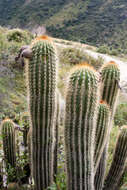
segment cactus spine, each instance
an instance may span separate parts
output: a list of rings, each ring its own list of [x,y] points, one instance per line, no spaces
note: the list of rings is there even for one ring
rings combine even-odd
[[[96,140],[95,151],[95,156],[94,154],[95,162],[95,172],[99,164],[99,161],[103,152],[103,148],[104,149],[107,138],[109,124],[110,114],[110,110],[108,105],[103,101],[101,101],[99,105],[98,112],[97,121],[96,130],[96,134],[95,135],[96,137],[95,142]]]
[[[120,179],[122,175],[126,165],[127,153],[127,126],[123,126],[119,135],[119,137],[118,137],[116,146],[114,154],[112,163],[109,171],[107,176],[105,180],[105,184],[103,189],[106,190],[115,190],[117,188],[119,180]]]
[[[95,129],[96,125],[95,120],[95,113],[97,109],[98,97],[99,96],[98,91],[98,75],[94,69],[87,65],[81,65],[74,69],[74,70],[70,77],[66,99],[65,123],[65,146],[66,156],[67,178],[67,190],[84,190],[88,189],[90,190],[94,190],[94,186],[93,182],[94,176],[94,165],[93,158],[94,150],[93,152]]]
[[[13,167],[15,167],[16,159],[16,153],[15,138],[15,134],[14,123],[9,119],[7,119],[3,121],[1,125],[1,129],[3,141],[3,150],[6,163],[8,169],[8,164],[9,164]]]
[[[31,48],[32,56],[28,61],[27,68],[28,88],[29,100],[29,104],[30,116],[32,128],[32,162],[33,176],[35,183],[35,189],[40,190],[47,188],[51,184],[53,177],[53,142],[54,118],[56,110],[55,106],[56,92],[56,53],[52,42],[50,38],[46,36],[39,37],[32,43]]]

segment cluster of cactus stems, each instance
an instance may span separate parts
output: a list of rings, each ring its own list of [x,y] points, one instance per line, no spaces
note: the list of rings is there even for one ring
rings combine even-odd
[[[15,167],[16,161],[16,152],[15,137],[15,132],[14,123],[11,121],[13,120],[7,119],[3,121],[1,125],[1,131],[3,142],[3,148],[5,160],[7,166],[7,168],[9,163],[12,167]]]
[[[65,144],[66,156],[67,178],[67,189],[70,190],[85,189],[94,190],[94,159],[93,161],[94,153],[94,139],[96,123],[95,122],[95,112],[97,111],[98,97],[99,96],[98,91],[98,76],[96,71],[92,68],[87,65],[83,64],[75,68],[70,77],[66,99],[65,122]]]
[[[53,179],[53,149],[54,119],[56,112],[56,52],[51,39],[45,36],[43,36],[36,39],[32,44],[27,54],[27,49],[23,54],[24,57],[29,58],[25,55],[28,55],[30,51],[32,55],[27,62],[27,75],[28,83],[29,105],[30,117],[32,128],[32,164],[33,176],[35,184],[35,189],[40,190],[47,188],[51,183]]]
[[[106,167],[106,163],[108,151],[108,147],[110,134],[112,127],[112,123],[116,107],[118,97],[119,93],[119,87],[120,75],[120,71],[116,63],[112,62],[107,63],[109,64],[104,64],[100,71],[101,73],[102,82],[101,93],[101,99],[107,103],[111,111],[110,117],[109,120],[110,120],[108,126],[108,131],[107,138],[105,142],[106,142],[103,155],[102,156],[100,163],[98,167],[98,169],[98,171],[102,164],[104,168]],[[100,179],[100,184],[103,184],[104,179],[105,175],[105,170],[103,169],[102,168],[101,173],[97,172],[96,174],[96,170],[97,168],[95,168],[95,180],[96,178]],[[102,175],[102,171],[104,172]],[[103,161],[103,165],[102,163]],[[99,175],[101,176],[98,176]]]
[[[66,104],[64,126],[64,133],[66,162],[67,184],[67,190],[116,190],[120,186],[123,175],[126,169],[127,149],[127,126],[122,127],[121,131],[118,137],[112,163],[106,178],[105,177],[107,154],[110,134],[112,127],[112,121],[114,116],[119,90],[120,72],[117,64],[113,62],[103,65],[99,73],[91,66],[85,63],[80,64],[74,68],[70,74],[66,97]],[[30,129],[28,130],[27,125],[24,134],[24,143],[26,147],[28,143],[29,159],[35,186],[35,190],[41,190],[46,189],[56,180],[57,170],[57,161],[58,143],[60,119],[60,94],[57,89],[57,57],[53,42],[48,36],[40,36],[35,39],[30,46],[24,47],[20,53],[20,56],[25,60],[26,66],[27,88],[29,100]],[[1,130],[3,138],[3,149],[6,162],[15,167],[16,159],[15,135],[14,123],[8,119],[2,122],[1,126]]]

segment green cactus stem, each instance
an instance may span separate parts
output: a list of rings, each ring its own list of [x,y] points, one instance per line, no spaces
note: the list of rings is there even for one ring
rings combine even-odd
[[[121,178],[123,173],[126,166],[127,152],[127,126],[123,126],[121,129],[120,133],[117,140],[116,147],[115,149],[112,163],[107,176],[106,177],[103,190],[116,190],[117,187],[120,179]]]
[[[110,106],[112,113],[112,119],[113,117],[115,112],[117,100],[119,93],[119,89],[120,75],[120,71],[117,64],[116,63],[111,61],[112,62],[110,62],[106,64],[105,63],[101,70],[102,81],[103,83],[101,91],[101,97],[102,95],[101,99],[106,102],[108,102],[106,103]]]
[[[15,167],[16,161],[16,150],[15,139],[15,135],[14,122],[13,124],[12,120],[8,119],[6,119],[2,122],[1,126],[1,130],[3,142],[3,149],[5,160],[7,166],[7,168],[9,163],[12,167]]]
[[[105,162],[107,153],[108,153],[108,148],[108,144],[111,131],[112,127],[112,123],[114,115],[116,108],[117,101],[119,93],[119,85],[118,85],[120,81],[120,71],[117,64],[115,62],[111,61],[110,63],[104,64],[100,71],[102,80],[101,95],[101,99],[106,102],[109,106],[111,110],[109,126],[108,127],[108,133],[106,141],[107,144],[106,145],[105,150],[105,154],[103,154],[103,158],[100,159],[105,161],[102,161],[106,164]],[[97,174],[95,169],[95,173],[96,177],[95,178],[101,179],[101,176],[103,176],[104,176],[104,174],[97,172]],[[100,176],[96,176],[99,175],[100,175]],[[101,166],[101,163],[100,164]],[[103,178],[102,179],[103,181]]]
[[[54,119],[56,112],[56,56],[56,52],[52,41],[49,37],[45,36],[41,36],[34,40],[31,46],[32,57],[26,60],[27,73],[28,85],[29,105],[30,117],[32,128],[32,164],[33,176],[35,184],[35,189],[38,190],[46,189],[47,187],[51,185],[54,176],[53,171],[53,145],[54,141],[53,137],[54,131]]]
[[[108,132],[109,123],[110,119],[110,109],[108,105],[103,101],[101,101],[98,108],[99,111],[98,112],[96,128],[95,141],[96,143],[95,148],[95,152],[94,156],[95,160],[95,172],[98,167],[101,156],[106,143]]]
[[[98,97],[99,99],[98,88],[99,90],[98,76],[97,72],[93,68],[88,65],[83,64],[76,67],[72,73],[70,77],[67,93],[66,100],[65,123],[65,147],[66,157],[67,179],[67,189],[70,190],[94,190],[94,163],[93,159],[94,153],[94,137],[95,133],[96,121],[97,105],[99,102]]]

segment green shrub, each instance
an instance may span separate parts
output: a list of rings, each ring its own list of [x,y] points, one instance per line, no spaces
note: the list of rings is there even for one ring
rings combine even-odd
[[[101,46],[100,46],[97,51],[98,52],[104,54],[109,54],[109,50],[110,51],[108,47],[105,45]]]
[[[93,57],[88,55],[84,50],[83,52],[83,49],[70,48],[67,48],[63,49],[60,53],[60,63],[65,65],[66,64],[75,65],[83,62],[87,62],[93,66],[97,69],[103,64],[104,60],[100,57],[97,59],[93,58]]]
[[[9,30],[7,34],[7,37],[8,41],[13,41],[21,43],[22,42],[26,42],[32,38],[32,36],[29,32],[21,30],[22,29],[12,29],[14,30]]]

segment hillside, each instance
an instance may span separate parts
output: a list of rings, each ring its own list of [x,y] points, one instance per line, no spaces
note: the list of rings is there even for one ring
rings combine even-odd
[[[97,45],[97,46],[101,45],[106,44],[111,47],[117,48],[121,52],[123,51],[125,54],[127,51],[127,35],[127,0],[93,0],[95,1],[89,0],[77,0],[79,1],[71,0],[73,1],[67,0],[51,0],[53,1],[45,0],[35,0],[37,1],[29,0],[0,0],[0,25],[12,27],[16,27],[27,28],[31,29],[40,25],[42,25],[46,27],[48,34],[49,32],[52,36],[66,39],[71,40],[85,42],[89,44]]]

